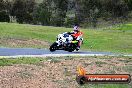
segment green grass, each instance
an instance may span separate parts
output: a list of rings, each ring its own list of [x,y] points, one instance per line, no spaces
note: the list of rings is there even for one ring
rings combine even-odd
[[[50,42],[56,41],[55,40],[58,33],[64,32],[67,30],[64,28],[51,27],[45,26],[39,26],[24,24],[25,25],[20,24],[10,23],[0,23],[0,37],[3,38],[7,38],[22,39],[33,39],[46,40]]]
[[[132,24],[126,24],[122,25],[119,25],[121,26],[106,29],[94,30],[86,29],[82,29],[82,30],[84,34],[84,43],[81,48],[81,49],[93,51],[106,51],[110,52],[127,53],[132,53]],[[43,41],[47,41],[51,44],[56,40],[56,36],[60,33],[62,33],[68,31],[72,31],[72,28],[57,27],[47,26],[43,26],[31,25],[25,24],[7,23],[0,23],[0,39],[4,39],[5,38],[10,39],[8,38],[17,39],[37,39]],[[9,45],[3,44],[1,41],[0,46],[3,47],[12,47]],[[22,47],[26,47],[26,45],[24,46],[20,46]],[[30,46],[33,47],[35,46]]]
[[[127,31],[130,30],[132,31],[132,24],[130,23],[126,24],[123,24],[116,26],[116,29],[115,27],[112,29],[121,30],[125,32],[127,29]]]
[[[14,64],[36,64],[42,61],[46,61],[45,60],[44,58],[14,58],[16,59],[10,58],[3,58],[1,59],[0,60],[0,66],[10,66]]]

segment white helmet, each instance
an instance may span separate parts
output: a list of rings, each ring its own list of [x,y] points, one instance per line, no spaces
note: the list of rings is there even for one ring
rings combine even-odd
[[[79,25],[77,24],[76,23],[73,29],[75,31],[79,31]]]
[[[74,28],[74,31],[78,30],[78,26],[74,26],[73,30]]]

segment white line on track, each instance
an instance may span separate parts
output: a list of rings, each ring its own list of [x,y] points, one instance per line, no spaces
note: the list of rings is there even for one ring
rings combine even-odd
[[[128,56],[132,57],[132,55],[113,55],[115,54],[111,55],[99,54],[46,54],[42,55],[21,55],[7,56],[0,56],[0,58],[15,58],[28,57],[56,57],[69,56]]]

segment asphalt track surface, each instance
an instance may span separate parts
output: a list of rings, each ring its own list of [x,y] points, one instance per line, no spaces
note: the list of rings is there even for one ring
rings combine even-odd
[[[8,57],[6,58],[11,57],[39,57],[54,56],[120,56],[118,55],[125,56],[132,56],[132,54],[127,55],[121,54],[117,54],[109,52],[98,52],[84,51],[80,51],[82,50],[78,51],[69,52],[61,50],[56,50],[55,52],[51,52],[47,49],[41,49],[27,48],[0,48],[0,57],[6,57],[4,58]]]

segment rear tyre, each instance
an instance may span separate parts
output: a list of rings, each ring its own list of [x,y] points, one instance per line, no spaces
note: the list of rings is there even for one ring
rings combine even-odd
[[[52,52],[55,52],[53,51],[57,50],[57,43],[55,42],[50,46],[49,50]]]
[[[73,44],[69,44],[68,49],[69,52],[71,52],[75,50],[75,46]]]

